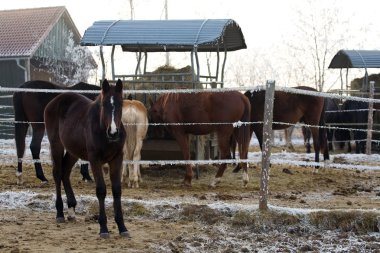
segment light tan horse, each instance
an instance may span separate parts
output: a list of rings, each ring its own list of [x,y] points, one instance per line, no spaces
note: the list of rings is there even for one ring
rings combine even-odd
[[[123,100],[122,118],[122,122],[125,128],[127,137],[124,147],[124,159],[131,161],[139,161],[141,158],[141,150],[143,143],[145,137],[148,129],[148,123],[147,110],[143,103],[137,100]],[[140,164],[128,164],[123,167],[122,178],[122,183],[127,183],[127,174],[129,174],[128,187],[138,188],[141,181]],[[128,166],[128,172],[126,171]]]

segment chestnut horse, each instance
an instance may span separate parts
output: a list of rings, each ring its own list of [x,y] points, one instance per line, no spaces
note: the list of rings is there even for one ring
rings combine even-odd
[[[28,92],[21,91],[13,93],[13,103],[15,118],[15,139],[18,161],[18,165],[16,173],[17,181],[18,184],[22,184],[22,160],[25,150],[25,138],[30,124],[32,131],[32,138],[30,148],[35,168],[37,178],[41,180],[44,183],[48,182],[44,174],[40,161],[41,142],[44,136],[45,128],[43,121],[44,110],[46,106],[52,99],[56,97],[59,93],[33,92]],[[57,85],[50,82],[38,80],[29,81],[19,86],[19,88],[32,89],[44,89],[53,90],[60,89],[77,90],[94,90],[99,91],[101,87],[81,82],[69,87]],[[81,171],[84,180],[92,180],[88,172],[88,165],[83,164],[81,167]],[[99,95],[87,93],[84,95],[93,100]]]
[[[125,128],[127,136],[125,145],[124,146],[124,159],[131,161],[139,161],[141,158],[141,150],[143,143],[143,141],[147,133],[148,127],[148,117],[147,110],[143,103],[137,100],[124,100],[123,103],[122,118],[122,122]],[[136,163],[134,164],[128,164],[123,168],[122,177],[122,182],[125,183],[127,182],[127,174],[129,174],[128,186],[134,188],[138,188],[141,181],[140,165]],[[129,171],[127,173],[127,167]]]
[[[242,93],[235,91],[218,92],[218,93],[207,92],[193,93],[165,94],[159,97],[149,110],[150,119],[152,123],[164,123],[166,129],[177,141],[182,151],[185,160],[190,160],[189,139],[189,134],[196,135],[204,135],[216,132],[221,159],[231,159],[230,146],[230,140],[234,135],[238,144],[240,156],[241,159],[247,159],[250,136],[248,124],[243,124],[238,127],[234,128],[234,123],[239,122],[249,122],[250,114],[250,106],[249,101]],[[187,164],[184,182],[184,186],[191,186],[191,181],[193,176],[192,165]],[[212,184],[214,186],[219,183],[227,165],[221,164]],[[243,181],[245,187],[248,183],[247,164],[243,162]]]
[[[109,237],[105,208],[106,186],[103,176],[102,164],[108,163],[114,203],[114,214],[120,235],[129,237],[128,231],[124,224],[121,203],[121,175],[123,159],[123,147],[125,143],[126,133],[121,121],[123,97],[123,85],[119,79],[115,86],[110,86],[106,79],[102,84],[102,90],[95,102],[77,93],[66,93],[58,95],[46,107],[44,115],[46,129],[51,148],[51,153],[53,164],[53,173],[56,189],[56,198],[57,222],[64,222],[63,203],[61,193],[61,182],[66,193],[69,211],[68,220],[75,219],[75,208],[77,204],[70,181],[70,176],[73,165],[77,162],[78,158],[89,161],[96,184],[96,194],[99,204],[99,213],[100,235],[103,239]]]

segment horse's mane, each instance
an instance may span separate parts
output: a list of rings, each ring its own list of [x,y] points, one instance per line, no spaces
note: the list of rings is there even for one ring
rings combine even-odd
[[[164,94],[160,97],[159,102],[162,107],[165,107],[169,101],[178,101],[179,99],[179,95],[181,94],[177,93],[167,93],[169,94]]]

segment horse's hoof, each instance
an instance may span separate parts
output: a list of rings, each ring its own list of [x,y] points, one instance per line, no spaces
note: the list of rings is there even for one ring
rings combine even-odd
[[[56,223],[65,223],[65,218],[63,217],[57,217],[56,219]]]
[[[68,216],[67,219],[69,222],[76,222],[76,217],[74,216],[75,217],[71,216]]]
[[[232,172],[234,173],[238,173],[240,171],[241,167],[238,165],[237,165]]]
[[[110,234],[108,233],[101,233],[99,234],[100,238],[105,239],[106,239],[110,238]]]
[[[128,231],[124,231],[126,232],[122,232],[121,231],[120,236],[124,238],[129,238],[127,239],[132,238]]]
[[[184,181],[183,183],[183,187],[190,188],[192,187],[191,182]]]
[[[48,185],[48,181],[47,180],[45,181],[41,181],[41,185],[44,186],[44,185]]]

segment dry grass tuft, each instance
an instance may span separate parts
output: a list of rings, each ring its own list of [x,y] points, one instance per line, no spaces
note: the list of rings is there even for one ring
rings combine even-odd
[[[309,223],[321,229],[326,229],[333,230],[338,229],[345,232],[351,231],[356,233],[379,232],[379,227],[380,218],[378,213],[372,212],[348,211],[349,212],[341,211],[334,211],[324,212],[317,212],[309,214]]]
[[[232,218],[231,222],[232,226],[242,226],[260,228],[268,229],[275,228],[279,229],[283,226],[290,226],[299,224],[301,220],[299,216],[286,213],[282,212],[271,211],[259,212],[261,211],[250,212],[244,211],[240,211],[235,214]]]
[[[224,221],[225,216],[219,211],[213,209],[205,205],[193,205],[189,204],[184,206],[180,215],[184,220],[195,221],[200,221],[210,225],[215,224],[215,223]]]

